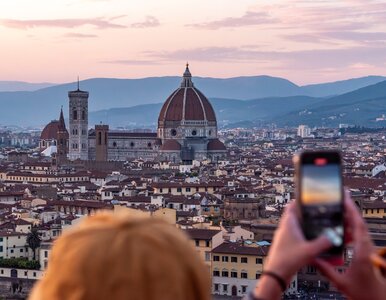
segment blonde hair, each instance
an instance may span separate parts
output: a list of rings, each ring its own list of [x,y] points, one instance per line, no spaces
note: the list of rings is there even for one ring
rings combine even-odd
[[[61,299],[80,300],[88,299],[96,300],[100,299],[171,300],[183,300],[210,299],[210,285],[209,272],[184,234],[173,226],[159,219],[137,216],[130,217],[126,214],[103,213],[89,218],[82,222],[78,228],[65,233],[54,243],[45,276],[35,287],[29,300],[50,300]]]

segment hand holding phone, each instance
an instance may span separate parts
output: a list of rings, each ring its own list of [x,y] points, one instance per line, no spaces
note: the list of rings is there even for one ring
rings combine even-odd
[[[343,190],[341,164],[341,157],[339,151],[306,151],[295,157],[297,194],[297,201],[300,214],[300,220],[304,235],[306,239],[312,240],[323,234],[329,235],[334,245],[333,247],[320,256],[337,265],[343,263],[344,237],[344,219]]]

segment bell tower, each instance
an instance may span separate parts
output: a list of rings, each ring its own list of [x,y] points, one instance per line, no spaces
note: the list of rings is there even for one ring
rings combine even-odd
[[[78,83],[77,90],[68,92],[69,102],[69,160],[75,160],[79,159],[82,160],[88,160],[88,100],[89,94],[87,91],[83,91],[79,89],[79,78]]]
[[[57,152],[56,156],[57,160],[57,164],[59,165],[66,162],[67,158],[68,150],[68,143],[69,135],[67,130],[65,124],[63,113],[63,109],[61,109],[59,120],[59,123],[57,135]]]

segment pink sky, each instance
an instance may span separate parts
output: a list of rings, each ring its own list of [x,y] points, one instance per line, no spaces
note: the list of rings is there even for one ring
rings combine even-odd
[[[1,53],[0,68],[0,80],[16,80],[34,82],[73,82],[78,75],[83,79],[97,77],[136,78],[152,76],[181,75],[185,62],[189,61],[194,76],[227,77],[257,75],[267,75],[284,77],[298,84],[332,81],[369,75],[386,75],[386,4],[381,1],[363,0],[332,1],[324,0],[303,1],[251,0],[196,0],[192,1],[162,0],[2,0],[0,14]]]

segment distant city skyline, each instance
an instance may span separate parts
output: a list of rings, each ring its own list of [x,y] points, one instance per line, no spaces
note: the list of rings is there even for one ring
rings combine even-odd
[[[221,0],[206,1],[202,0],[191,2],[171,0],[162,1],[148,0],[144,1],[136,0],[45,0],[39,1],[10,0],[2,2],[0,13],[0,30],[2,38],[0,80],[56,83],[73,82],[78,75],[83,79],[98,77],[135,78],[158,76],[180,76],[182,66],[188,60],[196,76],[225,78],[239,76],[266,75],[286,78],[299,85],[339,80],[370,75],[386,75],[386,2],[373,0],[365,1],[356,0],[336,1],[318,0],[314,1],[244,0],[239,1]]]

